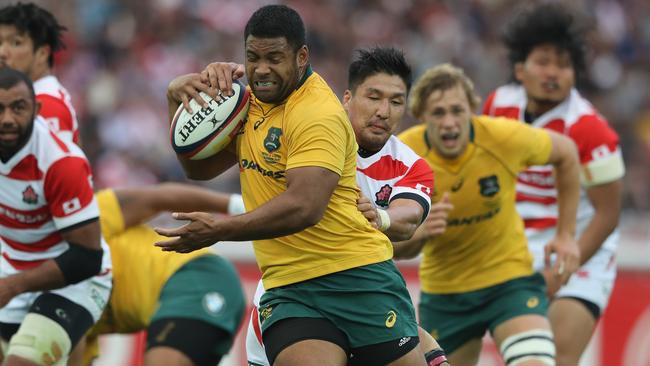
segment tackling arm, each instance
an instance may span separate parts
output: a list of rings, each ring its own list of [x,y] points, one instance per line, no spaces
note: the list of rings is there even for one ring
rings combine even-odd
[[[126,188],[114,190],[120,205],[124,222],[125,228],[139,224],[146,221],[159,213],[166,211],[175,212],[187,212],[200,211],[233,214],[242,212],[230,212],[229,207],[232,200],[241,200],[241,196],[215,192],[207,189],[186,184],[174,183],[165,183],[147,187]]]
[[[211,245],[219,241],[242,241],[268,239],[296,233],[316,224],[320,221],[327,207],[331,196],[339,181],[339,175],[325,168],[309,166],[291,169],[287,170],[287,190],[256,209],[245,214],[217,219],[212,215],[199,212],[184,214],[177,214],[175,218],[193,220],[188,224],[176,229],[155,229],[159,234],[170,237],[180,237],[173,240],[155,244],[165,250],[171,251],[188,252]]]

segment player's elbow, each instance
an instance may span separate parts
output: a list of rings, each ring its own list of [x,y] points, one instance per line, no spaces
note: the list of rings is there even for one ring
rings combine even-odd
[[[408,240],[412,238],[418,226],[417,224],[412,224],[408,223],[403,225],[398,230],[390,231],[388,236],[391,241],[396,242],[404,241]]]
[[[319,223],[322,219],[325,213],[325,209],[313,208],[307,208],[302,211],[301,218],[302,216],[301,224],[306,228],[313,226]]]

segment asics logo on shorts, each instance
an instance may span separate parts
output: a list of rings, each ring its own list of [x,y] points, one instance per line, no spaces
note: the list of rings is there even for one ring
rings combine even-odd
[[[529,298],[527,302],[527,306],[530,308],[534,308],[538,306],[539,304],[539,300],[537,297],[533,296],[534,297]]]
[[[397,316],[396,312],[391,310],[391,311],[388,312],[387,317],[385,322],[385,326],[388,328],[392,328],[395,324],[396,322]]]

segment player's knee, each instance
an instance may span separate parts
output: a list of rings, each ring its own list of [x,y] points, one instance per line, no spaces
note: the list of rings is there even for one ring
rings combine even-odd
[[[71,341],[69,335],[58,323],[51,319],[39,314],[29,313],[23,321],[18,331],[11,339],[9,343],[5,359],[12,355],[33,362],[38,365],[65,365],[69,353],[71,349]]]
[[[502,343],[500,349],[502,355],[505,361],[507,366],[516,366],[536,360],[539,365],[555,366],[555,358],[556,352],[552,334],[549,330],[539,329],[535,329],[511,336],[505,339]]]

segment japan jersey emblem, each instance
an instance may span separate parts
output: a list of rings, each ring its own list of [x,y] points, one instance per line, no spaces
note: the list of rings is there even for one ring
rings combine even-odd
[[[379,191],[375,193],[376,198],[375,202],[378,206],[383,207],[388,207],[390,197],[392,192],[392,188],[390,185],[386,184],[386,185],[382,186]]]
[[[65,215],[71,214],[72,213],[80,209],[81,208],[81,204],[79,199],[76,197],[72,199],[63,203],[62,206],[63,211]]]
[[[38,195],[35,191],[31,185],[28,185],[24,191],[22,193],[23,197],[22,198],[23,202],[27,203],[28,204],[36,204],[38,200]]]

